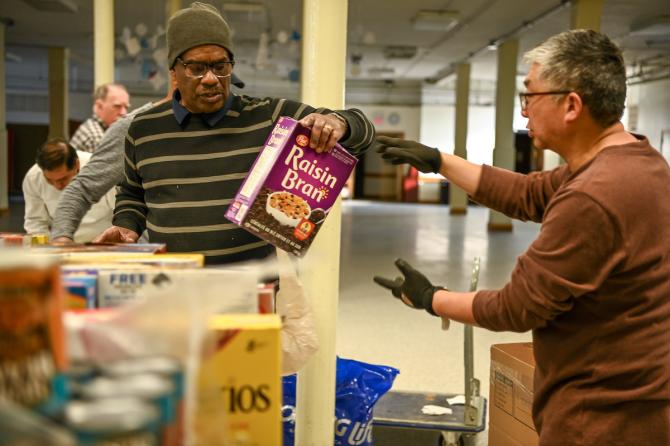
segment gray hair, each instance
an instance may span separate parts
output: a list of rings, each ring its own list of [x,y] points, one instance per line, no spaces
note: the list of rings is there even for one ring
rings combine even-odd
[[[626,70],[621,50],[606,35],[590,30],[579,29],[563,32],[551,37],[537,47],[524,54],[524,61],[531,64],[535,63],[539,65],[538,77],[548,82],[558,90],[569,90],[578,93],[594,120],[603,127],[607,127],[622,119],[626,95]]]
[[[101,100],[105,100],[108,94],[111,87],[119,88],[127,92],[126,88],[124,85],[113,83],[107,83],[99,86],[95,88],[93,95],[94,101],[99,99]]]

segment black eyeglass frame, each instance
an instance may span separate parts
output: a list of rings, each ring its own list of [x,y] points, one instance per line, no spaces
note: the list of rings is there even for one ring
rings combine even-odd
[[[224,61],[220,61],[212,63],[203,62],[197,61],[185,61],[179,57],[177,57],[175,62],[179,62],[184,68],[184,72],[186,76],[195,79],[202,79],[207,73],[211,71],[213,75],[220,79],[223,78],[230,77],[235,64],[235,60]],[[189,65],[200,65],[205,66],[204,72],[200,75],[194,75],[190,73]],[[215,66],[220,64],[226,65],[230,65],[229,73],[220,75],[215,72]]]
[[[570,90],[563,90],[561,91],[535,92],[522,92],[518,94],[520,102],[521,111],[526,111],[528,106],[528,97],[547,95],[563,95],[568,94],[573,92]]]

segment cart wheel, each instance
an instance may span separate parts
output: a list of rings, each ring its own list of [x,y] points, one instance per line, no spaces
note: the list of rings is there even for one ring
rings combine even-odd
[[[465,446],[465,441],[463,436],[455,433],[451,440],[447,440],[447,438],[445,435],[441,434],[438,439],[438,446]]]

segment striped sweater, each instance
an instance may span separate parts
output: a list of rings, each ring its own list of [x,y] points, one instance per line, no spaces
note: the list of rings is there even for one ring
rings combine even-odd
[[[146,227],[151,242],[166,243],[169,252],[198,252],[204,254],[208,264],[225,263],[265,257],[275,251],[271,245],[229,222],[224,215],[263,146],[265,140],[279,116],[288,116],[299,119],[313,112],[328,114],[331,110],[317,109],[291,100],[233,95],[226,115],[211,127],[201,115],[193,114],[179,123],[172,102],[164,103],[136,116],[129,128],[125,146],[125,178],[117,195],[113,224],[141,234]],[[348,124],[349,132],[339,143],[355,155],[361,154],[371,146],[374,139],[374,127],[358,109],[336,111]]]

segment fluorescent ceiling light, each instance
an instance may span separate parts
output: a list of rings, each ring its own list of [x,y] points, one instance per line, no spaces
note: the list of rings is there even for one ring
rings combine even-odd
[[[383,54],[386,59],[412,59],[417,53],[417,46],[399,45],[391,45],[383,48]]]
[[[367,70],[369,75],[392,75],[395,73],[395,69],[392,67],[372,67]]]
[[[418,30],[435,31],[447,31],[454,27],[458,22],[459,13],[455,11],[443,10],[420,10],[411,21],[414,29]]]

